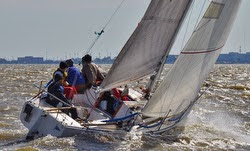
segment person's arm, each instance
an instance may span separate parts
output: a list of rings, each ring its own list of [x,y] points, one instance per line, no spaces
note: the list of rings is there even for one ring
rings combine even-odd
[[[102,73],[100,71],[98,66],[94,64],[93,65],[94,69],[95,68],[97,75],[96,74],[97,78],[97,79],[102,80],[104,79],[104,77]]]
[[[53,79],[52,79],[44,85],[44,88],[47,88],[53,81]]]
[[[97,69],[97,77],[98,79],[103,80],[104,78],[103,74],[102,74],[98,68]]]

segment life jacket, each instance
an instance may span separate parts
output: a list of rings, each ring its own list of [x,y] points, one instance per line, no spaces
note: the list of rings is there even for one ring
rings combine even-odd
[[[123,101],[131,101],[129,97],[127,96],[122,96],[121,99]]]
[[[116,88],[113,88],[112,91],[112,95],[116,97],[114,98],[121,99],[123,101],[130,101],[131,100],[128,95],[122,95],[120,90]]]

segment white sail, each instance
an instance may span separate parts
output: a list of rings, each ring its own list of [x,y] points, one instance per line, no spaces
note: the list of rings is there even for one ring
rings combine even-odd
[[[239,7],[241,0],[213,0],[209,6],[203,17],[188,42],[179,56],[177,60],[147,104],[143,110],[143,114],[146,116],[157,117],[161,117],[178,115],[180,113],[182,113],[197,96],[202,85],[212,68],[222,49],[225,44],[233,23]]]
[[[123,48],[116,59],[107,76],[102,83],[101,88],[104,89],[109,89],[118,86],[154,73],[159,67],[160,63],[163,58],[169,51],[182,22],[189,7],[192,1],[193,0],[152,0],[143,18],[136,29]]]

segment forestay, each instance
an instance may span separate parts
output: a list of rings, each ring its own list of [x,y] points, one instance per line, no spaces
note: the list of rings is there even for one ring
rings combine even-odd
[[[113,65],[110,70],[107,76],[102,83],[101,88],[104,89],[109,89],[129,82],[143,77],[151,74],[155,72],[159,66],[162,59],[169,51],[181,24],[181,23],[192,0],[152,0],[143,18],[136,29],[127,42],[119,54]]]
[[[239,7],[241,0],[214,0],[209,6],[203,17],[193,33],[190,39],[179,56],[175,63],[166,76],[143,110],[143,114],[146,116],[157,117],[165,117],[168,113],[168,116],[173,116],[183,112],[197,96],[204,80],[205,80],[211,70],[223,47],[224,46],[230,31]]]

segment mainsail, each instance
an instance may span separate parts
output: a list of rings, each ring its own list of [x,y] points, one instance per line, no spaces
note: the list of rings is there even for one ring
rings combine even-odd
[[[123,48],[116,59],[107,76],[102,83],[101,88],[104,89],[109,89],[132,81],[154,73],[158,69],[162,59],[169,52],[181,25],[181,24],[192,1],[193,0],[152,0],[143,18],[136,29]]]
[[[179,115],[187,109],[190,104],[195,100],[204,81],[208,75],[212,68],[222,49],[225,44],[233,23],[239,7],[241,0],[213,0],[210,4],[208,8],[200,22],[193,33],[190,39],[179,56],[175,63],[166,76],[151,98],[148,102],[143,110],[143,114],[146,116],[155,117],[162,117]]]

